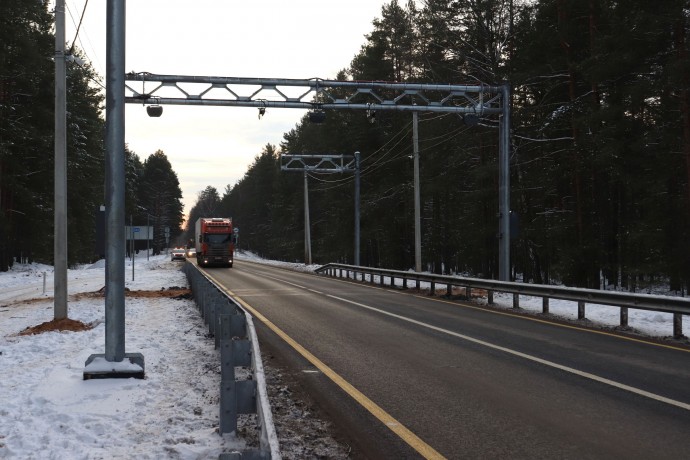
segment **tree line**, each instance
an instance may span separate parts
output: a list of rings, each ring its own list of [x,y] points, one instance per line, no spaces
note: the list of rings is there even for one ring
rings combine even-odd
[[[53,15],[48,9],[48,2],[20,0],[0,2],[0,271],[6,271],[17,261],[53,263],[54,191],[54,48]],[[105,202],[103,92],[100,79],[90,64],[79,65],[69,61],[66,69],[67,99],[68,264],[72,265],[92,261],[102,255],[96,247],[96,221],[99,209]],[[165,246],[164,228],[169,225],[173,237],[178,234],[183,218],[182,195],[177,177],[164,153],[159,150],[142,162],[135,152],[125,149],[126,177],[126,220],[133,216],[134,225],[145,225],[148,216],[154,228],[154,251]],[[68,47],[75,56],[86,58],[78,48]]]
[[[334,79],[466,84],[510,82],[512,120],[510,165],[511,203],[515,223],[511,241],[511,277],[529,282],[639,289],[652,280],[664,279],[674,291],[687,291],[690,272],[690,70],[688,29],[690,9],[684,0],[586,0],[433,0],[401,2],[394,0],[383,6],[360,50]],[[240,245],[270,258],[304,260],[303,175],[280,171],[280,154],[361,154],[361,264],[408,270],[414,266],[414,201],[411,115],[397,112],[379,113],[373,121],[358,111],[329,111],[323,124],[312,124],[306,115],[278,146],[266,145],[241,179],[220,193],[211,186],[199,194],[183,236],[187,240],[196,215],[232,216],[240,231]],[[43,2],[0,2],[0,272],[19,259],[53,262],[53,17]],[[496,117],[483,116],[477,126],[469,127],[456,115],[420,114],[419,127],[422,212],[422,253],[424,270],[496,278],[498,270],[498,138]],[[103,95],[92,67],[68,64],[68,204],[69,264],[94,259],[96,209],[104,202]],[[163,228],[170,227],[173,239],[183,220],[179,181],[163,151],[142,162],[136,153],[126,150],[127,197],[126,214],[143,226],[148,218],[157,230],[155,248],[164,247]],[[312,174],[308,176],[313,260],[353,262],[353,176]]]
[[[535,0],[431,0],[402,3],[395,0],[384,6],[360,51],[336,79],[466,84],[510,82],[512,123],[510,167],[512,224],[511,247],[511,277],[529,282],[553,283],[595,288],[621,287],[634,290],[663,278],[672,290],[686,292],[690,275],[690,71],[688,36],[690,9],[685,1]],[[304,261],[303,175],[280,171],[280,154],[361,154],[361,264],[399,269],[414,268],[414,223],[411,115],[392,112],[377,115],[375,122],[354,111],[330,111],[323,124],[311,124],[306,116],[285,136],[279,147],[267,144],[242,179],[219,194],[212,186],[201,192],[197,206],[217,215],[232,216],[240,229],[240,246],[273,258]],[[496,278],[498,271],[498,138],[496,117],[483,117],[477,127],[467,127],[457,115],[422,114],[419,121],[422,215],[422,253],[424,270]],[[316,262],[353,262],[353,176],[308,174],[312,247]]]

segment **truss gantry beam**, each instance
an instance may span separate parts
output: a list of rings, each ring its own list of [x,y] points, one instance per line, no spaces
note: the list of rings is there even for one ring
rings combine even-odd
[[[379,110],[423,112],[445,112],[482,115],[501,114],[501,86],[410,83],[398,83],[374,81],[340,81],[316,79],[286,79],[167,75],[131,72],[125,75],[126,103],[152,104],[230,106],[269,108]]]
[[[125,74],[125,93],[124,102],[154,105],[232,106],[259,108],[260,114],[267,108],[293,108],[311,110],[366,110],[370,116],[377,110],[387,110],[412,112],[414,118],[418,112],[438,112],[480,116],[497,115],[499,119],[499,247],[499,280],[507,282],[510,278],[510,186],[509,169],[510,147],[510,85],[506,83],[499,85],[463,85],[423,83],[401,83],[374,81],[340,81],[317,79],[279,79],[170,75],[157,75],[144,72]],[[134,89],[140,84],[141,90]]]
[[[355,157],[350,155],[305,155],[283,154],[281,157],[281,170],[285,171],[329,173],[354,173],[356,170]]]

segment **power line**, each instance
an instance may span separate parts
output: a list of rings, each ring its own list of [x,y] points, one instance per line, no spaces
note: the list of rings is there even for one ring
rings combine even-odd
[[[88,4],[88,0],[86,0],[84,6],[82,10],[81,16],[76,30],[75,37],[72,42],[72,44],[69,52],[70,56],[73,53],[74,49],[75,43],[79,34],[80,29],[82,24],[85,12]],[[71,12],[70,15],[71,17]]]
[[[72,12],[68,4],[66,5],[66,9],[73,24],[77,30],[75,37],[70,49],[70,55],[73,51],[77,40],[80,42],[81,50],[84,56],[93,66],[94,62],[100,71],[99,74],[104,75],[103,68],[98,58],[98,53],[85,30],[81,32],[81,26],[84,18],[88,0],[87,0],[82,12],[78,25]],[[87,51],[84,43],[82,39],[82,35],[85,38],[87,43],[95,56],[92,58]],[[98,86],[105,88],[102,83],[91,78]],[[74,3],[72,10],[77,8]]]

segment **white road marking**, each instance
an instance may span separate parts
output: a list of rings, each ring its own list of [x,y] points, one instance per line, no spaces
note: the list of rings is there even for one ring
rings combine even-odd
[[[686,410],[690,410],[690,404],[675,400],[640,389],[586,372],[582,371],[534,356],[494,344],[462,334],[389,312],[357,302],[333,295],[326,294],[326,296],[338,300],[392,317],[452,336],[493,349],[497,350],[573,374],[601,383],[634,393],[654,400],[672,405]]]
[[[325,294],[319,291],[311,289],[307,287],[263,274],[260,275],[286,284],[347,303],[385,315],[392,317],[461,339],[515,356],[535,362],[594,381],[630,392],[635,394],[690,411],[690,404],[679,401],[659,395],[634,387],[586,372],[504,347],[449,330],[416,320],[392,313],[367,305],[337,296],[330,294]]]

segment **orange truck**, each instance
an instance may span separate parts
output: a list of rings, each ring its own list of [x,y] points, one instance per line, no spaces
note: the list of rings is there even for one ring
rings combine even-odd
[[[195,229],[195,245],[197,262],[200,267],[215,266],[232,267],[233,263],[235,242],[232,222],[232,218],[200,218],[196,220]]]

